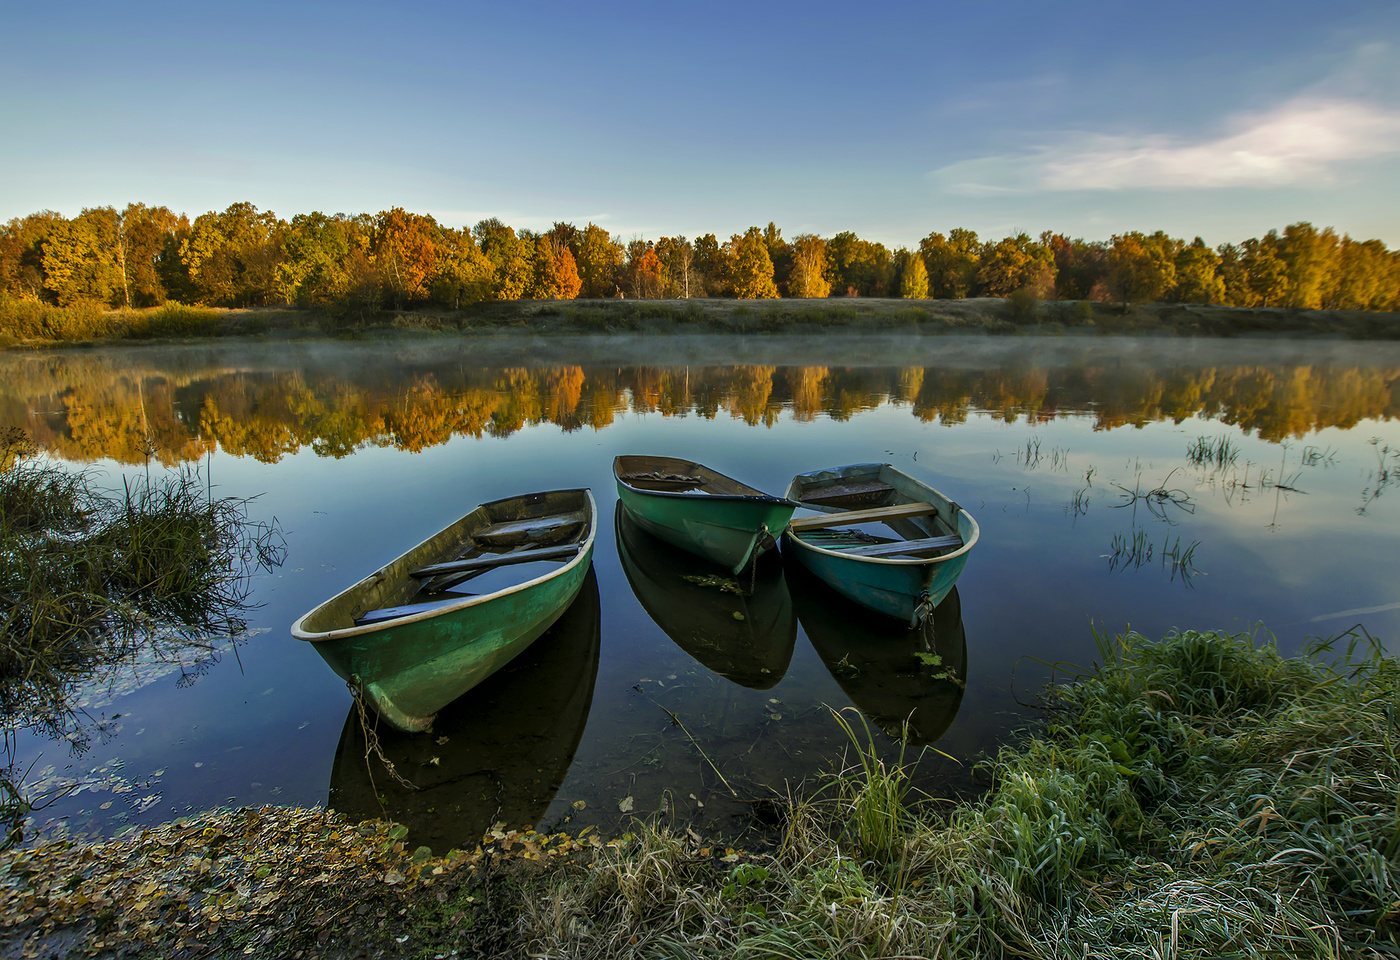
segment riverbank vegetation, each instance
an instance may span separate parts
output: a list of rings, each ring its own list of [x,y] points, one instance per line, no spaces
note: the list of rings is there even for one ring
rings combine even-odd
[[[1210,248],[1202,241],[1134,231],[1090,242],[1051,231],[985,239],[966,229],[930,233],[913,248],[892,249],[849,232],[786,239],[774,223],[723,239],[715,235],[623,239],[594,224],[555,223],[549,231],[517,230],[493,218],[459,230],[400,208],[360,215],[297,214],[288,221],[246,202],[190,219],[161,206],[93,207],[70,219],[46,210],[0,226],[0,332],[13,340],[82,338],[83,331],[114,337],[205,335],[210,316],[177,305],[165,313],[132,312],[173,304],[231,308],[282,306],[314,310],[325,326],[358,326],[414,311],[455,311],[475,303],[627,298],[634,300],[869,298],[914,301],[990,298],[1006,301],[1011,322],[1031,321],[1042,302],[1142,304],[1169,303],[1304,310],[1395,311],[1400,308],[1400,254],[1378,240],[1360,241],[1302,221],[1260,237]],[[27,310],[24,303],[60,308],[61,313]],[[103,309],[124,311],[99,323]]]
[[[984,797],[955,806],[913,793],[907,765],[876,760],[860,721],[841,715],[852,734],[849,755],[821,789],[790,801],[771,849],[745,852],[722,849],[660,813],[608,843],[496,830],[473,852],[407,851],[400,829],[372,823],[355,829],[327,815],[271,810],[217,814],[91,845],[56,842],[0,856],[0,917],[12,945],[138,942],[169,956],[254,951],[263,956],[681,957],[1155,957],[1382,958],[1400,951],[1400,667],[1360,630],[1287,658],[1253,637],[1188,631],[1154,643],[1134,634],[1100,642],[1101,666],[1048,693],[1043,728],[982,766],[990,786]],[[325,882],[291,882],[316,872]]]
[[[84,691],[99,688],[118,666],[165,664],[190,671],[217,651],[217,643],[241,632],[251,572],[281,562],[281,537],[275,526],[249,522],[245,501],[213,498],[210,489],[189,471],[131,484],[115,495],[96,489],[90,476],[33,459],[34,445],[23,432],[10,428],[0,435],[0,673],[0,720],[7,732],[22,727],[36,728],[82,752],[95,719],[84,711]],[[36,801],[23,787],[23,771],[0,769],[0,818],[12,838]]]

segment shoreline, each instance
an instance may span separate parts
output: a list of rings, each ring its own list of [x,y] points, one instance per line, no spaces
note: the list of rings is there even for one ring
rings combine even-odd
[[[989,792],[955,808],[922,802],[909,791],[907,765],[871,764],[859,737],[851,737],[860,761],[837,773],[820,796],[792,799],[782,811],[782,841],[767,851],[720,850],[680,821],[654,817],[615,839],[493,830],[474,851],[407,849],[407,829],[380,820],[353,825],[324,810],[252,808],[177,821],[98,843],[53,842],[0,854],[0,957],[38,956],[333,957],[750,955],[1032,956],[1044,958],[1160,948],[1170,939],[1185,955],[1215,956],[1247,946],[1263,956],[1335,957],[1344,943],[1352,956],[1377,959],[1400,950],[1400,811],[1393,802],[1399,768],[1390,706],[1400,695],[1400,663],[1356,628],[1289,659],[1249,635],[1185,632],[1154,642],[1135,634],[1098,640],[1103,665],[1049,691],[1045,725],[989,761]]]
[[[224,310],[173,305],[153,309],[95,312],[29,304],[25,324],[0,315],[0,349],[15,350],[140,343],[358,340],[393,341],[423,337],[483,338],[521,334],[564,339],[588,335],[627,334],[649,336],[762,334],[780,336],[899,334],[922,337],[970,334],[997,337],[1025,336],[1273,339],[1319,337],[1358,340],[1400,340],[1400,313],[1230,307],[1194,304],[1143,304],[1127,306],[1081,301],[1045,301],[1030,305],[994,298],[966,300],[905,300],[834,298],[825,300],[630,300],[510,301],[479,303],[460,310],[381,311],[354,319],[287,307]]]

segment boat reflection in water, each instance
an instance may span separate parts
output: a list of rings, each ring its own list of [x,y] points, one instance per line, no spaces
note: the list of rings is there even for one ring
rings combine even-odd
[[[899,737],[907,720],[910,744],[920,745],[935,742],[947,731],[961,706],[966,678],[966,638],[958,592],[955,586],[920,627],[909,629],[897,622],[875,614],[843,598],[794,559],[788,559],[785,567],[800,622],[809,640],[843,691],[868,719],[890,736]]]
[[[683,650],[711,671],[744,687],[761,690],[774,686],[785,675],[795,646],[797,620],[780,564],[760,562],[749,596],[750,579],[746,573],[733,581],[719,575],[712,564],[667,544],[642,530],[619,503],[616,512],[616,540],[624,572],[637,598],[654,622]],[[741,593],[719,586],[732,583]]]
[[[471,848],[495,822],[516,829],[537,825],[565,779],[588,718],[599,662],[601,620],[597,578],[590,570],[576,599],[547,632],[496,674],[439,712],[430,732],[407,735],[380,723],[377,733],[382,750],[398,773],[420,789],[410,790],[395,782],[376,757],[365,760],[365,736],[354,705],[347,716],[332,770],[328,805],[355,821],[386,816],[410,827],[410,843],[430,846],[439,855],[454,847]],[[386,801],[382,809],[375,794]]]

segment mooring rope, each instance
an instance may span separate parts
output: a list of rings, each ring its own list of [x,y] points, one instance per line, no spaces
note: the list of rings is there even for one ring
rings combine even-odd
[[[395,764],[384,755],[377,736],[377,717],[373,727],[369,722],[365,705],[362,682],[358,676],[353,676],[347,683],[356,708],[359,722],[365,738],[364,760],[374,794],[377,800],[380,795],[374,781],[373,769],[370,761],[371,753],[378,758],[390,776],[399,784],[407,789],[417,791],[418,787],[406,779],[396,771]]]

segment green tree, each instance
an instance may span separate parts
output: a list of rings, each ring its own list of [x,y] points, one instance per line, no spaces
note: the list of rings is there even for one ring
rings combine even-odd
[[[469,229],[457,230],[442,228],[436,264],[436,270],[429,284],[432,299],[456,310],[466,303],[484,301],[492,296],[495,273],[495,265],[478,247]]]
[[[617,274],[622,261],[623,250],[620,242],[614,240],[608,231],[590,222],[582,233],[577,252],[577,269],[582,282],[581,295],[588,298],[611,297],[618,291]]]
[[[691,296],[696,257],[694,246],[684,235],[674,237],[661,237],[654,247],[661,264],[668,297],[687,298]]]
[[[494,264],[494,278],[492,286],[492,300],[517,300],[526,298],[535,275],[535,237],[523,231],[519,237],[513,229],[494,217],[479,222],[473,231],[479,240],[481,252]]]
[[[794,238],[790,245],[792,264],[788,281],[788,295],[797,298],[826,298],[831,292],[831,283],[829,277],[828,255],[826,243],[821,238],[811,234],[803,234]]]
[[[696,270],[702,279],[705,294],[711,296],[720,295],[727,290],[729,270],[727,247],[720,245],[715,235],[711,233],[697,238],[694,245]]]
[[[887,248],[882,244],[860,239],[851,231],[835,234],[827,243],[828,259],[833,286],[839,294],[882,297],[890,294],[893,269],[892,259]]]
[[[776,298],[778,293],[774,280],[774,269],[768,246],[762,233],[757,227],[752,227],[743,235],[734,235],[729,242],[729,280],[738,299],[755,299]]]
[[[19,300],[40,301],[51,295],[45,289],[43,267],[43,243],[57,224],[65,220],[62,216],[52,211],[41,211],[22,218],[12,219],[0,229],[0,291]]]

